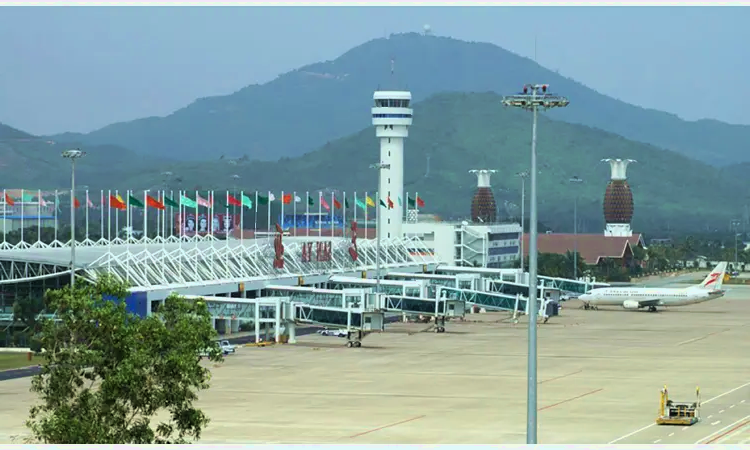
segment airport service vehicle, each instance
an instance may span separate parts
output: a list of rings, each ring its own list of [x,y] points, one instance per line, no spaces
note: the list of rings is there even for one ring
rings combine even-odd
[[[666,385],[661,391],[659,413],[655,422],[659,425],[673,425],[690,426],[700,421],[700,407],[701,401],[699,388],[696,388],[696,402],[675,402],[669,399]]]
[[[219,342],[218,341],[219,346],[221,349],[223,354],[225,355],[236,352],[236,346],[235,346],[231,344],[227,340],[223,340]]]
[[[331,336],[340,337],[342,338],[347,336],[347,330],[343,329],[333,329],[325,328],[321,330],[316,331],[318,332],[317,333],[323,336]]]
[[[721,287],[727,267],[727,262],[720,262],[700,285],[681,288],[611,287],[593,289],[578,297],[583,303],[584,309],[596,309],[600,306],[621,306],[625,309],[636,310],[646,308],[651,312],[656,312],[658,307],[682,306],[699,303],[722,297],[725,292]]]

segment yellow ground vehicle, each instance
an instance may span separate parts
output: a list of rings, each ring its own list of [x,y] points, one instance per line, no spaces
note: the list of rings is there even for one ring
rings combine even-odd
[[[692,425],[696,423],[700,420],[700,390],[696,387],[696,402],[692,403],[678,403],[669,399],[667,387],[666,386],[661,390],[660,401],[659,414],[655,422],[660,425]]]

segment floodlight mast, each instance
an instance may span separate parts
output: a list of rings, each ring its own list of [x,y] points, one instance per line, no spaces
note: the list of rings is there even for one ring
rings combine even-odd
[[[525,84],[521,93],[503,97],[502,101],[503,105],[520,108],[533,112],[530,179],[529,276],[529,294],[527,304],[529,315],[528,343],[527,432],[527,444],[537,444],[537,315],[537,282],[538,275],[537,256],[537,215],[537,154],[536,150],[537,132],[537,113],[539,109],[545,110],[560,107],[566,107],[569,103],[569,99],[548,92],[549,84]]]

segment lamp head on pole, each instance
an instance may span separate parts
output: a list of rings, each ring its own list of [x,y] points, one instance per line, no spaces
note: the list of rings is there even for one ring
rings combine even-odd
[[[84,152],[79,149],[69,149],[62,152],[61,156],[65,158],[72,159],[77,159],[82,157],[86,155],[86,152]]]

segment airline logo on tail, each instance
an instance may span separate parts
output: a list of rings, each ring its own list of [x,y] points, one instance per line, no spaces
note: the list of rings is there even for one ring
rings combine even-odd
[[[726,262],[720,262],[716,267],[706,278],[700,286],[701,288],[710,289],[720,289],[723,279],[724,274],[726,270],[727,264]]]

